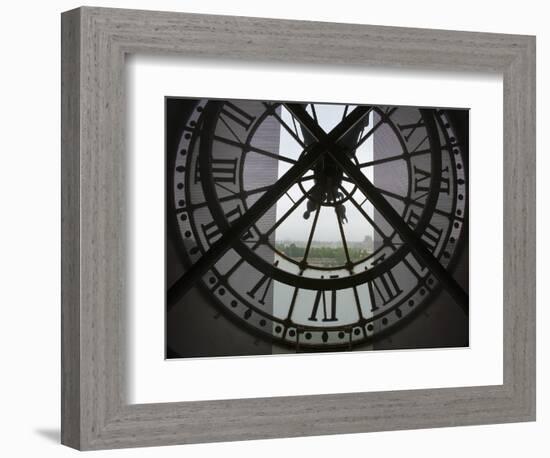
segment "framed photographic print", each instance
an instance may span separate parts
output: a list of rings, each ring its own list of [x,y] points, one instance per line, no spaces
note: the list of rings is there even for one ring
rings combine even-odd
[[[359,432],[534,420],[535,412],[535,42],[534,37],[85,7],[62,15],[62,443],[81,450]]]

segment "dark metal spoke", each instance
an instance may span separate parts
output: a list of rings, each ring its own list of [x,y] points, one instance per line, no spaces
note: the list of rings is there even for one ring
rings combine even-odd
[[[415,200],[387,190],[377,187],[376,189],[382,194],[392,198],[400,201],[406,204],[416,206],[420,208],[424,208],[424,204],[417,201],[425,195],[419,197]],[[432,211],[436,214],[446,217],[448,219],[452,219],[452,214],[436,208]],[[462,219],[458,217],[454,218]]]
[[[314,219],[311,226],[309,235],[304,254],[302,261],[303,264],[307,263],[307,258],[308,258],[311,245],[315,231],[317,223],[321,208],[320,204],[315,213]]]
[[[288,198],[294,205],[295,201],[290,195],[288,192],[288,190],[285,194]]]
[[[327,141],[327,134],[310,116],[305,109],[303,105],[294,103],[286,103],[284,104],[287,109],[309,133],[313,136],[316,141],[322,143]],[[367,106],[360,106],[353,110],[332,132],[340,127],[345,121],[350,119],[354,113],[358,113],[360,115],[355,118],[353,123],[349,123],[345,130],[335,142],[327,142],[327,144],[337,149],[337,141],[339,140],[354,128],[372,111],[373,107]]]
[[[382,125],[386,122],[385,117],[389,117],[396,109],[397,111],[397,107],[395,107],[395,108],[391,110],[376,124],[362,137],[360,141],[357,142],[353,149],[357,150],[371,135],[373,135],[376,130]]]
[[[400,194],[394,193],[394,192],[377,187],[376,189],[382,194],[395,199],[402,201],[403,203],[416,205],[422,207],[423,205],[419,203],[414,201],[414,200]]]
[[[349,253],[349,251],[345,234],[343,226],[342,220],[339,214],[335,211],[335,214],[338,224],[341,237],[344,250],[346,257],[348,269],[351,271],[351,267],[352,263]]]
[[[239,258],[235,264],[226,272],[225,276],[226,278],[230,278],[233,273],[245,262],[244,258]]]
[[[374,219],[362,208],[362,204],[360,205],[356,200],[346,189],[341,186],[340,189],[344,192],[347,197],[349,197],[349,201],[356,207],[361,214],[378,233],[384,241],[389,241],[389,236],[386,235],[379,226],[379,225],[375,223]]]
[[[350,105],[346,104],[343,112],[342,118],[343,120],[346,116],[349,108],[349,106]]]
[[[216,184],[218,186],[231,193],[231,195],[225,196],[218,199],[221,203],[237,199],[241,199],[243,200],[249,197],[259,193],[265,192],[270,189],[273,185],[268,185],[261,187],[252,189],[247,191],[237,192],[233,191],[217,182]],[[199,204],[193,204],[176,209],[176,213],[178,214],[185,211],[191,211],[208,206],[208,202],[203,202]]]
[[[298,293],[299,292],[299,288],[297,287],[295,287],[292,298],[291,302],[287,315],[287,320],[290,320],[295,306]]]
[[[293,131],[283,119],[273,110],[271,113],[273,117],[275,117],[281,125],[295,140],[301,147],[305,148],[306,144],[300,138],[297,133]],[[265,107],[272,108],[272,106],[268,104],[264,103]]]
[[[294,129],[294,133],[295,132],[298,137],[299,135],[299,133],[297,125],[294,117],[291,116],[292,121]]]
[[[263,235],[267,237],[273,233],[291,214],[304,202],[307,197],[306,195],[302,195],[285,213],[282,217],[278,219],[274,225]]]
[[[313,103],[310,104],[310,105],[314,121],[318,124],[319,123],[315,108]]]
[[[350,257],[347,243],[344,231],[343,225],[341,219],[339,215],[335,215],[338,222],[339,229],[346,258],[348,265],[351,265],[352,262]]]
[[[221,227],[223,234],[219,239],[210,246],[209,250],[205,253],[178,279],[168,291],[167,296],[169,307],[173,306],[210,268],[230,247],[234,243],[239,241],[241,235],[265,213],[309,168],[321,158],[325,150],[318,145],[311,149],[274,184],[231,226]]]
[[[409,261],[408,261],[406,257],[404,257],[402,261],[413,275],[417,278],[418,282],[422,280],[422,276],[417,272]]]
[[[359,318],[362,319],[364,318],[360,303],[358,292],[356,286],[353,286],[354,296],[358,314]]]

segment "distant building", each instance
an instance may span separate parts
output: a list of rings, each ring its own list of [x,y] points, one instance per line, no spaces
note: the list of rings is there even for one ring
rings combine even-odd
[[[367,235],[364,237],[363,244],[364,249],[371,253],[374,251],[374,243],[373,238],[371,235]]]

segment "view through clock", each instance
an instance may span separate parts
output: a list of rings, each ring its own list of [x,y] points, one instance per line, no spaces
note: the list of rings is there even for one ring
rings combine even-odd
[[[465,109],[244,100],[197,99],[165,97],[166,157],[166,254],[166,358],[237,356],[322,352],[461,347],[469,346],[468,255],[468,195],[469,111]]]

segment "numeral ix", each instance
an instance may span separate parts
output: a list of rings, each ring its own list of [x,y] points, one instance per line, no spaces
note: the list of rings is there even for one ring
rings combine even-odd
[[[237,164],[238,158],[232,159],[212,159],[211,164],[211,170],[213,179],[215,183],[229,183],[236,184],[237,176]],[[197,162],[195,170],[195,184],[201,182],[200,167],[199,162]]]

